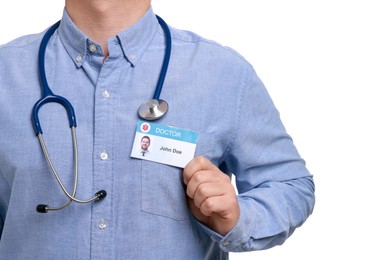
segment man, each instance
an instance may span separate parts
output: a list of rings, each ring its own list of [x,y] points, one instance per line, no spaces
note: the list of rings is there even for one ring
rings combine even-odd
[[[143,136],[141,139],[141,150],[140,152],[141,156],[147,156],[145,155],[149,153],[148,147],[149,149],[150,143],[150,138],[147,136]]]
[[[38,49],[44,33],[20,38],[0,48],[0,124],[4,126],[0,143],[0,255],[2,259],[227,259],[229,251],[244,251],[264,249],[283,243],[311,214],[314,204],[314,186],[312,178],[280,121],[279,115],[265,89],[250,65],[238,53],[191,33],[171,28],[172,42],[172,54],[162,94],[170,104],[168,114],[157,123],[199,132],[195,156],[184,169],[129,157],[138,119],[136,112],[140,103],[152,96],[160,70],[165,50],[165,36],[150,6],[150,0],[66,0],[64,13],[59,27],[49,41],[45,57],[47,78],[53,92],[66,97],[72,103],[78,118],[77,128],[80,160],[77,196],[87,198],[96,190],[105,189],[108,195],[103,200],[84,205],[73,203],[60,211],[40,214],[35,211],[35,206],[42,202],[54,204],[66,201],[50,171],[30,123],[31,108],[40,97],[40,81],[37,68]],[[73,179],[72,143],[69,139],[68,119],[61,106],[50,104],[41,108],[40,116],[51,157],[67,188],[72,187]],[[232,173],[236,176],[237,195],[229,177]]]

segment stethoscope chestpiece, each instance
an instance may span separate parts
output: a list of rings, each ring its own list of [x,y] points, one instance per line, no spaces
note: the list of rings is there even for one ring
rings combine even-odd
[[[166,101],[161,99],[157,100],[156,99],[152,99],[147,102],[141,105],[138,110],[138,114],[140,118],[150,121],[156,120],[164,116],[166,112],[167,112],[169,107],[167,102]]]

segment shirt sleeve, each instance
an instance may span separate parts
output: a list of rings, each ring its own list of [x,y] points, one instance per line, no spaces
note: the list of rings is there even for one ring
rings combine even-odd
[[[225,153],[222,162],[227,166],[227,170],[235,175],[240,209],[240,217],[238,223],[227,235],[223,237],[204,226],[201,228],[217,242],[223,251],[245,251],[265,249],[282,244],[294,231],[298,227],[303,224],[313,210],[315,199],[313,177],[308,171],[303,160],[298,153],[291,138],[287,133],[280,119],[279,114],[265,88],[260,80],[252,69],[247,75],[241,87],[239,107],[237,110],[235,136]]]

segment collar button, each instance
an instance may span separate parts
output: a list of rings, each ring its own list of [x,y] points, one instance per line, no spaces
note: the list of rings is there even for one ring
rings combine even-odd
[[[94,51],[95,53],[97,49],[96,45],[92,44],[90,46],[89,44],[89,48],[88,46],[90,52],[94,53]]]

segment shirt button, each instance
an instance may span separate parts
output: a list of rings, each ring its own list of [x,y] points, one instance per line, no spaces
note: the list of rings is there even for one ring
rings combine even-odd
[[[90,47],[89,48],[90,52],[94,53],[94,51],[95,53],[97,49],[96,45],[92,44],[88,46]]]
[[[81,54],[78,54],[76,58],[77,63],[78,62],[80,62],[84,59],[83,58]]]
[[[129,57],[131,61],[132,60],[134,60],[138,57],[133,53],[131,53]]]
[[[110,95],[108,91],[106,90],[105,89],[102,93],[102,95],[104,99],[108,99]]]
[[[226,247],[227,246],[230,244],[230,241],[225,241],[221,244]]]
[[[107,160],[108,158],[108,154],[106,152],[102,152],[100,155],[100,159],[103,160]]]
[[[99,223],[98,225],[99,229],[103,230],[103,229],[107,228],[107,222],[106,221],[102,219]]]

